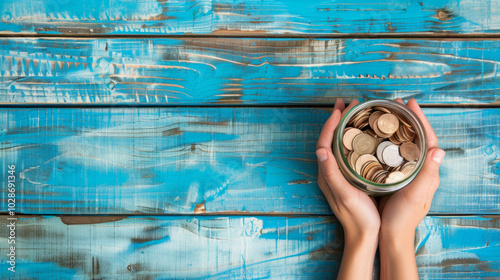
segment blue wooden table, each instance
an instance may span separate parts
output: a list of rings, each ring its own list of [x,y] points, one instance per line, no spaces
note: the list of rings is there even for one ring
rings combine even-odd
[[[500,279],[500,1],[428,0],[382,2],[238,0],[187,1],[119,0],[4,0],[0,2],[0,189],[2,203],[0,229],[0,279],[161,279],[184,278],[211,279],[335,279],[342,253],[343,231],[317,185],[316,140],[337,96],[345,100],[381,98],[416,98],[431,122],[447,155],[441,167],[441,182],[430,212],[417,229],[415,248],[420,279]],[[15,274],[8,271],[10,219],[15,218]],[[15,192],[15,206],[8,198]]]

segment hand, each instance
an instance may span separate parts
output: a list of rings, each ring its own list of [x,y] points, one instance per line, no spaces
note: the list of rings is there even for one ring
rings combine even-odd
[[[379,230],[381,222],[375,199],[369,196],[362,191],[353,186],[345,179],[338,166],[332,152],[332,144],[334,132],[342,116],[346,114],[350,109],[359,103],[356,99],[346,109],[344,103],[341,99],[337,99],[333,112],[324,125],[318,141],[316,153],[318,160],[318,183],[335,215],[343,226],[344,232],[345,246],[340,269],[337,279],[372,279],[372,272],[375,252],[377,247]]]
[[[413,98],[407,102],[407,106],[419,117],[425,129],[427,135],[428,151],[426,159],[422,168],[416,178],[407,186],[391,195],[386,196],[381,198],[379,202],[379,210],[381,217],[381,227],[379,244],[381,261],[381,279],[418,279],[418,273],[415,259],[414,246],[415,230],[418,225],[428,213],[431,205],[434,194],[438,187],[440,182],[439,175],[439,167],[441,162],[445,155],[444,151],[438,148],[438,139],[431,126],[421,109]],[[402,99],[394,100],[404,104]]]

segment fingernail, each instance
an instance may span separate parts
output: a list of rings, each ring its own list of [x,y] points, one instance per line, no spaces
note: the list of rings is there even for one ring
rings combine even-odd
[[[432,156],[432,158],[436,163],[440,164],[442,161],[445,155],[445,151],[441,149],[437,149],[439,150],[435,150]]]
[[[326,161],[327,159],[327,154],[325,150],[323,149],[325,148],[321,148],[321,149],[316,150],[316,154],[319,161],[322,162]]]

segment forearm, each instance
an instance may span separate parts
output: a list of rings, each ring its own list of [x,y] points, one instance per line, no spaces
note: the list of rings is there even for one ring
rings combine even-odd
[[[378,242],[378,233],[369,234],[365,234],[361,236],[352,235],[345,231],[345,245],[339,272],[337,279],[372,279],[373,267],[375,254]]]
[[[415,230],[410,233],[406,234],[392,235],[381,232],[379,242],[380,264],[380,280],[392,280],[403,279],[407,280],[418,279],[418,273],[415,256],[414,247]]]

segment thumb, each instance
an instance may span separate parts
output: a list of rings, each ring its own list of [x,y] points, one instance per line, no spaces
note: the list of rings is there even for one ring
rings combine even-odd
[[[429,150],[427,157],[422,168],[419,173],[415,179],[411,184],[411,185],[420,190],[424,190],[430,188],[434,191],[438,188],[439,184],[439,167],[445,155],[445,151],[441,149],[436,147]]]
[[[339,196],[341,199],[347,195],[348,195],[348,188],[344,188],[348,183],[341,172],[331,150],[324,148],[320,148],[316,150],[318,165],[321,170],[324,177],[330,188],[335,196]]]

